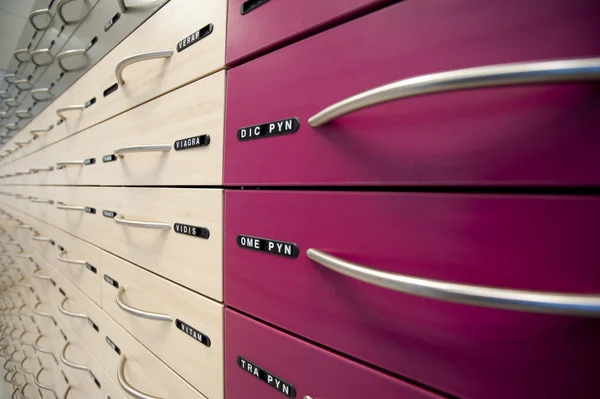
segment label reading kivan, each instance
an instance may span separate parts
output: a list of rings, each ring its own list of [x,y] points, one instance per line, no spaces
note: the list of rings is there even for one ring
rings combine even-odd
[[[296,118],[289,118],[287,119],[281,120],[253,126],[245,127],[238,130],[237,137],[239,141],[244,141],[277,136],[294,133],[300,128],[300,121]]]
[[[296,397],[296,391],[294,387],[290,384],[284,381],[272,374],[256,365],[238,355],[237,359],[237,363],[240,368],[266,383],[273,388],[286,395],[293,398]]]
[[[211,34],[213,30],[213,23],[207,25],[195,32],[178,42],[177,47],[177,51],[180,52],[184,50],[204,38]]]
[[[88,213],[94,214],[96,213],[96,209],[91,207],[85,207],[85,212]]]
[[[104,217],[113,218],[117,215],[117,213],[113,211],[107,210],[103,210],[102,213]]]
[[[244,235],[237,235],[237,244],[242,248],[255,250],[292,258],[297,258],[299,254],[299,249],[295,244],[286,242],[262,238]]]
[[[174,146],[175,151],[185,150],[197,147],[209,146],[210,142],[210,136],[205,134],[206,135],[201,135],[183,139],[175,141]]]
[[[175,222],[174,229],[176,233],[188,235],[201,238],[207,239],[210,237],[210,233],[208,229],[202,227],[176,223]]]
[[[177,328],[204,345],[208,347],[212,345],[209,337],[192,327],[187,324],[179,319],[176,319],[176,324]]]

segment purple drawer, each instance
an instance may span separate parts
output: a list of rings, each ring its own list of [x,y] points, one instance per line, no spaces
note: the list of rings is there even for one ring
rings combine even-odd
[[[226,334],[225,359],[226,399],[281,399],[286,397],[322,399],[348,399],[352,398],[393,399],[434,399],[440,397],[357,363],[310,344],[228,309],[225,314],[225,328]]]
[[[600,318],[533,313],[474,306],[418,297],[383,288],[341,275],[309,259],[305,253],[310,247],[382,271],[447,282],[520,290],[582,294],[600,294],[600,256],[597,233],[600,222],[600,197],[454,194],[252,191],[227,191],[225,197],[225,300],[226,304],[274,325],[373,365],[459,397],[483,399],[578,398],[600,398],[600,381],[597,377],[597,361],[600,357]]]
[[[596,0],[551,1],[543,0],[414,0],[387,7],[232,69],[228,72],[224,180],[227,185],[547,185],[600,185],[600,91],[595,83],[523,85],[441,93],[407,98],[365,108],[340,117],[320,127],[309,127],[308,119],[330,105],[354,95],[395,81],[439,72],[517,62],[600,57],[600,2]]]
[[[229,5],[228,12],[226,59],[228,65],[236,64],[261,53],[286,44],[327,27],[393,2],[393,0],[304,0],[300,1],[262,0],[228,0]]]

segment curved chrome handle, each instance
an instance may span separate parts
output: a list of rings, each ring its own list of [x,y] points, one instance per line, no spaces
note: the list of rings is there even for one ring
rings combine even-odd
[[[4,379],[8,384],[12,384],[12,377],[13,376],[9,377],[9,374],[14,373],[14,371],[5,368],[6,372],[7,371],[5,375],[4,374]],[[14,393],[13,396],[14,398]]]
[[[316,249],[311,248],[306,251],[307,257],[326,268],[360,281],[387,289],[412,295],[456,303],[485,307],[527,312],[556,314],[560,315],[600,317],[600,295],[581,295],[546,292],[527,291],[452,283],[436,280],[420,278],[373,269],[362,265],[339,258]]]
[[[44,168],[32,168],[28,171],[31,173],[35,173],[45,171],[53,171],[54,169],[54,167],[52,166]]]
[[[29,62],[30,58],[30,53],[28,49],[19,49],[15,51],[14,50],[13,55],[18,62],[24,63]],[[22,54],[24,54],[27,56],[24,58],[20,58],[17,56]]]
[[[32,228],[31,226],[24,224],[20,224],[14,227],[21,229],[31,230]],[[24,199],[27,197],[15,197],[18,199]]]
[[[55,57],[60,68],[60,69],[66,73],[81,70],[86,68],[85,65],[80,67],[68,69],[63,63],[63,59],[73,56],[84,55],[88,54],[86,49],[71,49],[73,50],[68,50],[60,53]],[[69,0],[67,1],[73,1]]]
[[[7,83],[12,84],[19,79],[18,75],[17,75],[13,73],[9,74],[6,74],[4,75],[4,79]]]
[[[86,315],[82,313],[77,313],[66,310],[64,307],[65,302],[69,299],[69,297],[65,297],[59,304],[58,306],[58,310],[63,314],[70,317],[77,318],[86,319],[87,321],[87,315]]]
[[[58,255],[57,256],[57,260],[58,260],[65,263],[79,265],[84,266],[88,263],[84,260],[75,260],[67,258],[63,255],[67,255],[67,251],[63,251]]]
[[[4,119],[8,117],[8,113],[5,111],[1,111],[0,114],[0,119]]]
[[[83,166],[85,165],[85,161],[81,160],[82,161],[77,160],[79,161],[65,161],[56,163],[56,168],[58,169],[62,169],[68,166]]]
[[[8,130],[14,131],[15,130],[19,130],[19,128],[16,123],[9,123],[11,124],[6,124],[5,127]],[[9,149],[12,151],[10,152],[14,152],[16,149],[14,148],[13,149]],[[8,149],[6,149],[7,152],[10,150]]]
[[[46,66],[47,65],[51,64],[54,59],[54,57],[51,53],[49,48],[45,49],[39,49],[31,52],[30,55],[30,61],[38,67]],[[48,61],[42,63],[37,61],[36,60],[35,58],[42,54],[47,54],[50,56]]]
[[[36,198],[33,198],[29,200],[34,203],[41,203],[52,204],[54,203],[53,200],[48,200]]]
[[[37,307],[42,304],[42,302],[38,302],[37,305],[36,303],[32,309],[32,312],[37,315],[41,317],[53,318],[53,315],[51,314],[42,312],[37,310]]]
[[[600,58],[512,63],[462,69],[419,76],[401,80],[366,91],[343,100],[326,108],[309,118],[308,122],[311,127],[318,127],[346,114],[365,108],[387,102],[412,97],[443,92],[502,86],[527,85],[563,82],[579,82],[600,80]]]
[[[29,141],[16,141],[15,144],[19,148],[20,148],[30,143],[31,141],[31,140]]]
[[[56,204],[56,206],[57,208],[63,210],[83,211],[85,211],[86,207],[85,206],[71,205],[66,205],[60,202]]]
[[[62,11],[63,6],[64,6],[68,3],[69,3],[75,0],[59,0],[59,1],[56,6],[56,13],[63,24],[67,25],[68,24],[79,21],[79,20],[68,21],[65,17]]]
[[[60,359],[62,363],[69,367],[79,370],[87,371],[90,372],[89,368],[85,365],[74,363],[66,359],[65,354],[65,353],[67,349],[70,344],[70,342],[66,342],[60,354]]]
[[[55,96],[51,93],[49,88],[41,88],[37,89],[30,90],[30,94],[33,99],[38,102],[47,101],[48,101],[54,97]],[[37,94],[46,94],[49,96],[47,97],[36,97]]]
[[[40,275],[35,273],[41,269],[35,269],[30,275],[35,278],[37,279],[44,280],[51,280],[51,278],[50,276]]]
[[[116,66],[115,71],[116,79],[120,85],[124,85],[125,82],[122,76],[123,70],[128,66],[135,63],[153,59],[164,58],[169,58],[173,55],[174,51],[172,50],[158,50],[136,54],[125,58],[119,62]]]
[[[45,369],[46,368],[42,367],[40,369],[35,376],[34,381],[37,386],[42,389],[54,392],[54,390],[52,386],[45,385],[41,383],[39,379],[41,374]]]
[[[10,96],[6,90],[2,90],[1,92],[0,90],[0,99],[6,99],[10,97]]]
[[[27,79],[21,79],[14,82],[15,87],[20,91],[28,91],[32,89],[33,87],[33,83],[32,83]],[[26,85],[25,87],[21,87],[24,85]]]
[[[155,222],[151,222],[131,220],[124,219],[122,215],[117,215],[112,219],[118,224],[123,225],[131,227],[143,228],[165,230],[170,230],[172,226],[168,223]]]
[[[135,308],[125,303],[123,296],[125,292],[125,288],[122,286],[120,286],[116,295],[115,299],[117,304],[122,310],[135,316],[152,320],[163,321],[168,321],[170,322],[174,320],[170,315],[166,314],[150,312]]]
[[[76,111],[74,110],[82,111],[85,109],[85,105],[73,105],[71,106],[63,107],[56,110],[56,114],[62,119],[64,120],[68,119],[63,115],[63,112],[68,111]]]
[[[46,133],[53,129],[51,128],[47,128],[49,129],[32,129],[30,130],[30,134],[31,134],[36,138],[40,136],[41,134],[38,133]]]
[[[31,13],[28,18],[30,23],[34,28],[34,29],[38,31],[46,29],[50,24],[52,18],[52,14],[49,9],[40,9]],[[44,14],[49,15],[50,19],[47,25],[43,27],[39,27],[34,23],[34,19],[35,17],[41,15],[45,15]]]
[[[22,345],[29,346],[33,347],[33,344],[30,344],[26,342],[24,342],[23,337],[30,331],[24,330],[19,336],[18,340]],[[21,306],[21,307],[19,310],[28,305],[24,304],[26,305]]]
[[[21,385],[20,391],[19,391],[22,398],[25,399],[34,399],[36,398],[32,398],[26,395],[25,394],[25,388],[30,385],[32,385],[28,382],[26,382],[22,387]],[[32,374],[34,373],[30,373],[28,374]]]
[[[9,98],[4,101],[5,104],[10,107],[15,107],[19,105],[19,100],[16,99],[18,98]]]
[[[122,147],[114,150],[114,155],[122,158],[125,154],[129,153],[150,152],[167,152],[171,150],[171,145],[167,144],[151,144],[149,145],[137,145]]]
[[[63,399],[67,399],[68,396],[72,388],[72,386],[70,385],[68,385],[67,389],[66,389],[64,394],[62,398]]]
[[[37,236],[30,236],[30,239],[36,241],[48,242],[53,241],[48,237],[39,236],[35,235]]]
[[[32,288],[32,285],[30,284],[21,283],[21,281],[24,281],[24,278],[23,278],[14,284],[16,284],[18,286],[23,288],[30,289]]]
[[[15,254],[14,257],[25,259],[33,260],[33,256],[29,254]]]
[[[138,390],[128,383],[125,376],[125,367],[127,360],[125,355],[122,354],[120,363],[118,367],[117,374],[117,379],[120,386],[126,393],[136,399],[163,399],[161,398],[149,395],[143,392]]]
[[[36,339],[36,340],[33,345],[34,349],[39,352],[52,355],[54,356],[54,354],[52,350],[44,349],[38,346],[39,345],[39,341],[45,336],[41,335]]]
[[[20,363],[19,365],[19,369],[24,373],[32,375],[36,374],[35,373],[35,371],[30,371],[24,368],[24,364],[27,359],[30,359],[25,355],[23,359]]]

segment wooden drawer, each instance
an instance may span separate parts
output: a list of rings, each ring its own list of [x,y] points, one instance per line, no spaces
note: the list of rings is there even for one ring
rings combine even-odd
[[[90,185],[222,185],[223,140],[225,93],[225,72],[222,71],[174,91],[44,149],[49,154],[41,164],[58,166],[60,162],[75,161],[80,163],[50,172],[31,175],[32,179],[44,180],[48,184],[75,185],[83,184]],[[119,158],[117,149],[124,149],[141,145],[140,153],[128,153]],[[158,152],[142,152],[156,145],[167,146]],[[93,158],[95,164],[89,164]]]
[[[227,84],[224,181],[227,186],[338,185],[340,186],[600,186],[600,103],[596,86],[589,81],[598,79],[574,66],[588,63],[558,65],[557,62],[536,68],[527,65],[497,68],[498,65],[555,60],[584,60],[600,56],[600,1],[576,0],[571,2],[446,0],[403,1],[229,70]],[[534,75],[548,83],[540,85],[504,84],[469,90],[483,83],[482,75],[491,86],[507,81],[509,70],[530,81]],[[270,2],[252,12],[257,14],[278,2]],[[489,66],[485,71],[465,69]],[[562,81],[588,80],[564,85]],[[323,54],[336,62],[323,62]],[[589,70],[598,68],[598,57]]]
[[[60,228],[129,261],[217,300],[222,301],[222,222],[223,191],[218,189],[128,188],[94,187],[55,187],[52,194],[56,205],[60,202],[73,206],[80,206],[94,209],[96,213],[89,213],[83,210],[65,210],[54,207],[47,217]],[[131,221],[161,223],[150,227],[160,228],[138,228],[117,223],[112,215]]]
[[[344,1],[330,0],[307,0],[300,2],[287,2],[263,0],[229,0],[227,39],[227,65],[234,65],[275,48],[281,47],[311,34],[348,19],[357,17],[373,9],[392,3],[392,0],[348,0]]]
[[[154,397],[165,398],[206,398],[177,375],[133,337],[113,321],[105,327],[106,341],[103,347],[102,365],[113,381],[117,382],[123,391],[125,385],[134,390],[143,392]],[[121,366],[123,370],[122,380],[118,377]]]
[[[130,399],[117,384],[110,378],[108,373],[105,373],[105,377],[103,382],[103,399]]]
[[[227,309],[226,314],[226,385],[227,398],[264,399],[276,399],[285,397],[342,399],[355,397],[360,392],[360,397],[384,399],[432,399],[440,397],[420,388],[412,386],[405,382],[359,364],[298,339]]]
[[[600,222],[600,196],[554,196],[467,194],[350,192],[226,191],[225,272],[226,304],[267,322],[363,361],[458,397],[481,398],[581,397],[591,398],[599,395],[600,386],[589,367],[600,354],[600,344],[596,339],[600,326],[594,307],[585,306],[590,294],[596,302],[600,287],[599,255],[593,231]],[[465,296],[483,288],[481,300],[470,302],[439,290],[446,283],[458,284]],[[510,301],[524,292],[535,295],[527,307],[512,307]],[[570,312],[560,309],[564,300],[574,304]],[[560,295],[548,305],[545,293]],[[489,287],[503,288],[500,295],[486,291]],[[291,210],[301,218],[287,219]],[[560,365],[548,359],[561,359]],[[375,274],[380,280],[368,279]]]
[[[105,282],[102,286],[103,294],[102,306],[106,313],[183,378],[208,398],[224,398],[223,361],[223,328],[224,322],[223,305],[213,301],[172,283],[110,254],[102,252],[102,262]],[[139,314],[140,309],[153,315]]]

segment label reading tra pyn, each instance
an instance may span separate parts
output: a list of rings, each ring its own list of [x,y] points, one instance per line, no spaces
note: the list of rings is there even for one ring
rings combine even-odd
[[[286,119],[253,126],[245,127],[238,130],[237,137],[239,141],[243,141],[276,136],[293,133],[299,130],[300,124],[299,120],[296,118],[290,118]]]
[[[273,388],[286,395],[289,397],[296,398],[296,391],[294,387],[290,384],[282,380],[274,375],[252,363],[238,355],[237,359],[237,363],[240,368],[266,383]]]
[[[243,248],[255,250],[292,258],[297,258],[299,254],[299,249],[295,244],[286,242],[262,238],[244,235],[237,235],[237,245]]]

